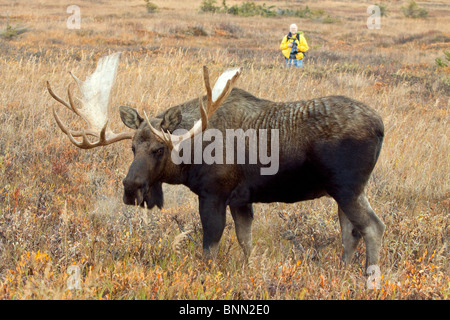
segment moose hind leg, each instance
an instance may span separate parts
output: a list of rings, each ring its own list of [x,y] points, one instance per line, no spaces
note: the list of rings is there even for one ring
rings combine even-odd
[[[250,255],[252,248],[252,232],[251,228],[253,219],[253,208],[251,204],[236,207],[234,206],[230,206],[230,210],[235,223],[235,228],[236,234],[238,241],[244,252],[245,257],[248,258]]]
[[[339,205],[338,210],[339,220],[341,228],[341,232],[343,251],[342,259],[345,264],[350,263],[355,251],[360,239],[362,237],[360,233],[353,225],[343,212]]]
[[[347,218],[351,223],[359,232],[362,236],[364,240],[366,248],[366,268],[372,265],[377,265],[379,261],[379,253],[381,249],[382,237],[385,229],[385,225],[378,217],[372,209],[364,193],[363,193],[349,201],[338,201],[339,206]]]

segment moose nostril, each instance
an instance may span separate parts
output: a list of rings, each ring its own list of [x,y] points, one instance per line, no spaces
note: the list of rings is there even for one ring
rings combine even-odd
[[[125,179],[123,181],[124,188],[127,189],[135,189],[136,187],[136,185],[134,181],[133,180]]]
[[[130,183],[127,179],[124,179],[122,182],[124,187],[126,188],[124,189],[128,188],[128,187]]]
[[[132,191],[133,190],[137,190],[143,188],[145,184],[145,182],[133,179],[124,179],[122,182],[124,186],[125,189],[128,190]]]

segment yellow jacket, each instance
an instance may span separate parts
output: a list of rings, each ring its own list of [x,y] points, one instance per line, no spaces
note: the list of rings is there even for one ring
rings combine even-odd
[[[299,40],[295,37],[290,37],[291,33],[285,36],[284,37],[280,45],[280,49],[281,49],[284,56],[289,59],[290,57],[291,47],[288,46],[288,44],[294,42],[294,40],[297,44],[298,52],[296,55],[296,59],[303,59],[303,52],[309,51],[309,47],[304,36],[302,32],[299,33]]]

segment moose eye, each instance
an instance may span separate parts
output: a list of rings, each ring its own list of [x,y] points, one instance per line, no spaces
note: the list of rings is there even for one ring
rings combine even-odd
[[[164,150],[164,148],[162,147],[160,148],[159,148],[155,150],[153,150],[153,152],[155,155],[159,155],[158,156],[163,154]]]

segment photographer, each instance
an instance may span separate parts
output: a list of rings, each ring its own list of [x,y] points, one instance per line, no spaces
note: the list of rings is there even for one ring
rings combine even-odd
[[[286,67],[289,67],[293,65],[297,67],[303,67],[303,62],[304,52],[308,51],[309,48],[302,31],[298,32],[297,24],[291,24],[290,28],[290,32],[284,37],[280,45],[280,49],[281,49],[286,61]]]

